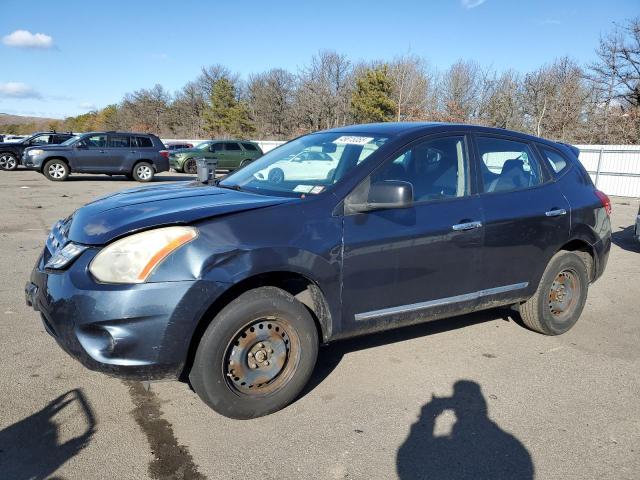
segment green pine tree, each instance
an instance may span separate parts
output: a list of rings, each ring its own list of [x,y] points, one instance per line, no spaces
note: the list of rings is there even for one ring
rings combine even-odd
[[[254,127],[250,119],[248,110],[244,102],[238,101],[236,97],[236,90],[232,82],[226,78],[221,78],[215,82],[211,91],[210,100],[210,106],[208,110],[205,114],[205,125],[208,132],[213,136],[245,138],[254,132]]]
[[[356,78],[356,84],[355,89],[352,95],[352,111],[356,121],[360,123],[381,122],[389,121],[393,120],[396,107],[396,103],[391,99],[392,91],[392,81],[386,65],[383,65],[367,69]]]

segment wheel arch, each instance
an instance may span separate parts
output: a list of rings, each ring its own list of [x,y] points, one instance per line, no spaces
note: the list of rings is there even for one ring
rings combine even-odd
[[[150,164],[156,173],[157,173],[157,168],[155,164],[151,159],[141,158],[140,159],[136,159],[133,163],[131,167],[130,171],[132,174],[135,168],[138,164],[143,162],[148,163]]]
[[[586,266],[590,283],[594,280],[597,269],[597,257],[593,246],[585,240],[581,238],[574,238],[562,246],[558,251],[567,251],[575,253],[582,259]]]
[[[328,341],[332,332],[332,317],[326,297],[319,285],[312,279],[298,272],[280,270],[258,273],[247,277],[233,284],[219,296],[213,302],[201,317],[198,322],[190,341],[185,364],[179,377],[183,381],[187,381],[200,340],[206,329],[222,309],[241,294],[252,289],[267,286],[278,287],[288,292],[304,305],[311,314],[317,329],[319,338],[324,342]]]
[[[64,162],[68,167],[70,172],[72,171],[70,162],[69,161],[66,157],[58,155],[53,155],[44,159],[41,164],[39,169],[40,173],[43,173],[46,163],[52,160],[60,160]]]

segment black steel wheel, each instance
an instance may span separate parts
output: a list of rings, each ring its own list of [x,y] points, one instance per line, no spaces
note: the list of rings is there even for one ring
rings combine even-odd
[[[589,279],[587,267],[583,259],[574,252],[562,251],[555,254],[547,266],[535,293],[531,298],[519,306],[520,314],[525,325],[535,331],[548,335],[560,335],[573,327],[579,318],[585,305],[588,291]]]
[[[314,368],[318,350],[318,336],[315,323],[306,307],[285,291],[274,287],[261,287],[244,293],[230,303],[212,320],[200,340],[189,376],[191,384],[201,399],[217,412],[230,418],[247,419],[262,416],[282,409],[294,400],[306,384]]]

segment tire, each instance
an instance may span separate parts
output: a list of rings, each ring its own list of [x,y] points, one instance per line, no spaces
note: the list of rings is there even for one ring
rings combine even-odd
[[[138,162],[134,167],[132,171],[132,176],[135,181],[144,183],[152,181],[155,173],[152,165],[148,162]]]
[[[285,179],[283,170],[279,168],[275,168],[271,170],[270,169],[268,176],[268,180],[272,183],[277,184],[282,183]]]
[[[245,159],[240,163],[239,168],[243,168],[251,164],[252,160],[250,159]]]
[[[532,330],[547,335],[559,335],[566,332],[573,327],[581,315],[587,297],[589,282],[589,277],[585,263],[576,253],[565,251],[561,251],[552,257],[543,274],[535,294],[528,300],[519,306],[520,315],[525,325]]]
[[[200,341],[189,377],[192,386],[201,399],[215,411],[229,418],[244,419],[260,417],[282,409],[294,400],[306,384],[314,368],[318,352],[318,335],[314,321],[307,309],[290,294],[276,287],[262,287],[245,292],[226,306],[213,320],[204,333]]]
[[[189,174],[196,174],[197,172],[197,164],[195,159],[191,158],[189,158],[184,162],[183,167],[183,172]]]
[[[8,171],[12,171],[17,169],[19,163],[17,157],[13,153],[7,152],[3,152],[5,153],[0,153],[0,169]]]
[[[42,173],[46,176],[45,177],[52,181],[65,181],[68,177],[70,172],[69,167],[66,162],[60,159],[54,159],[47,161],[44,165]]]

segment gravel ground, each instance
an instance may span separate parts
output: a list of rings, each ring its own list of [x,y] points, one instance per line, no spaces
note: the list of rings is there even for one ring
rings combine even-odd
[[[508,470],[510,478],[585,478],[640,479],[640,247],[630,237],[639,199],[613,199],[614,244],[605,276],[591,287],[585,311],[575,328],[561,337],[546,337],[528,331],[512,320],[509,310],[495,310],[341,342],[322,348],[318,368],[306,393],[291,406],[276,414],[250,421],[231,421],[208,409],[186,385],[176,382],[153,383],[150,389],[138,382],[125,382],[88,371],[64,353],[44,331],[36,313],[24,305],[23,288],[51,224],[94,197],[136,185],[121,178],[75,175],[67,183],[56,184],[31,171],[0,172],[0,237],[3,247],[0,263],[0,479],[60,478],[69,479],[107,478],[130,479],[207,478],[211,479],[278,478],[379,479],[502,478]],[[164,174],[158,180],[185,180],[189,177]]]

